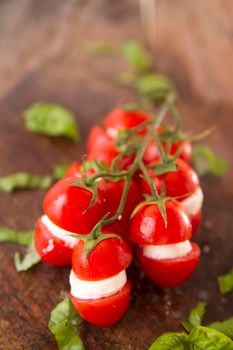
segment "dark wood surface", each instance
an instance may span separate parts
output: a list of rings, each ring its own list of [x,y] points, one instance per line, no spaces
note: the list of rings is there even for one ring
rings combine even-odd
[[[140,29],[138,9],[134,1],[55,1],[9,0],[0,2],[0,43],[1,47],[0,70],[0,176],[23,170],[49,175],[55,163],[79,159],[84,150],[85,138],[92,124],[100,121],[108,111],[116,105],[135,100],[131,92],[116,85],[114,78],[128,67],[118,56],[98,57],[87,54],[81,47],[86,40],[113,40],[119,42],[130,37],[140,38]],[[80,330],[87,350],[146,350],[151,342],[164,331],[180,329],[180,320],[185,319],[191,307],[199,300],[205,300],[208,304],[205,322],[224,319],[233,315],[233,294],[221,296],[218,291],[216,279],[218,275],[226,272],[232,265],[232,216],[233,212],[232,149],[233,145],[232,128],[232,59],[232,26],[232,2],[221,1],[192,2],[160,0],[158,4],[158,23],[155,64],[159,70],[170,74],[177,85],[181,95],[180,107],[185,128],[198,132],[213,124],[217,125],[216,132],[205,141],[232,165],[225,179],[206,178],[201,182],[205,193],[204,216],[203,224],[196,237],[203,250],[201,262],[191,281],[181,287],[171,290],[162,290],[154,287],[132,266],[129,271],[134,287],[129,311],[120,323],[110,329],[102,329],[86,324],[82,325]],[[5,244],[0,246],[0,350],[50,350],[57,349],[54,340],[47,328],[50,311],[68,292],[68,269],[57,269],[41,264],[30,271],[20,274],[15,271],[13,260],[15,250],[19,248],[12,244]],[[75,112],[81,132],[82,144],[74,146],[69,141],[49,138],[28,133],[23,126],[22,112],[29,104],[40,101],[60,102]],[[11,194],[0,193],[0,224],[17,229],[31,229],[42,211],[41,204],[44,191],[30,191]],[[216,29],[226,28],[226,33],[215,35]],[[221,49],[213,59],[215,47]],[[211,16],[201,16],[204,11]],[[206,41],[211,48],[206,48]]]

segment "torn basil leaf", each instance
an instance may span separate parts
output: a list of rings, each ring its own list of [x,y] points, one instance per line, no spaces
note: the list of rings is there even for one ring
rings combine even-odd
[[[206,327],[201,326],[197,326],[192,329],[189,335],[182,333],[173,332],[163,334],[155,340],[148,350],[194,350],[229,350],[233,350],[233,343],[231,339],[220,332],[216,330]]]
[[[1,243],[5,242],[9,242],[14,243],[25,245],[29,245],[32,240],[34,236],[34,231],[16,231],[3,226],[1,227],[0,228],[0,241]]]
[[[224,160],[217,156],[208,146],[199,144],[199,145],[194,146],[192,152],[192,162],[194,167],[199,175],[199,176],[203,176],[207,174],[210,174],[216,176],[223,176],[226,172],[228,169],[228,165],[227,161]]]
[[[32,132],[43,134],[55,137],[62,136],[70,139],[75,142],[79,139],[79,135],[77,127],[73,113],[67,109],[57,104],[51,103],[36,103],[28,108],[24,113],[25,124],[27,129]]]
[[[28,173],[24,172],[17,172],[0,178],[0,190],[4,191],[5,192],[11,192],[18,189],[22,190],[29,189],[46,189],[50,187],[52,183],[52,177],[50,176],[41,176]]]
[[[222,322],[217,322],[211,323],[208,327],[216,330],[221,332],[230,338],[233,339],[233,317],[231,318],[226,320]]]
[[[131,66],[136,73],[144,73],[148,71],[152,68],[152,59],[144,49],[138,42],[133,40],[130,40],[125,42],[122,46],[122,53],[125,58],[127,61]]]
[[[56,339],[59,350],[85,350],[84,345],[80,337],[76,328],[82,321],[82,319],[77,313],[69,297],[67,297],[55,307],[51,313],[50,319],[48,327],[55,337]]]
[[[23,258],[21,256],[19,252],[16,252],[15,255],[15,264],[16,270],[20,272],[22,271],[26,271],[35,265],[40,262],[41,259],[36,250],[34,242],[34,235],[33,238],[30,244],[27,249],[26,253]]]
[[[186,350],[185,345],[185,341],[188,336],[184,333],[173,332],[170,332],[163,334],[156,339],[149,348],[148,350],[169,350],[173,349],[180,350]]]
[[[189,316],[188,321],[185,321],[181,323],[188,332],[194,327],[201,325],[203,317],[204,317],[206,307],[206,303],[204,302],[199,302],[190,312]]]
[[[54,165],[53,172],[53,177],[57,180],[61,179],[65,174],[70,165],[71,164],[64,163],[60,163],[62,164],[59,164],[55,166]]]
[[[135,82],[135,86],[138,91],[139,95],[141,95],[149,98],[157,102],[163,101],[171,91],[175,91],[175,90],[174,86],[170,80],[164,76],[160,74],[152,73],[150,73],[137,78]]]
[[[224,294],[233,291],[233,268],[226,274],[218,277],[218,284],[221,294]]]

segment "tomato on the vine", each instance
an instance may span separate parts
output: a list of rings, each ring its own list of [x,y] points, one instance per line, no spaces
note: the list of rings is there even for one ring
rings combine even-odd
[[[72,302],[80,315],[89,322],[101,327],[108,327],[119,321],[124,314],[127,308],[129,303],[131,284],[127,278],[125,270],[129,265],[132,259],[130,250],[126,243],[123,239],[113,238],[106,238],[98,243],[85,260],[84,251],[84,242],[81,241],[75,246],[72,259],[72,270],[70,275],[71,295]]]
[[[199,260],[200,251],[197,245],[189,241],[192,233],[191,226],[187,215],[179,203],[175,200],[168,200],[164,202],[166,214],[166,221],[161,212],[161,206],[155,203],[142,206],[131,220],[130,234],[130,238],[133,243],[139,244],[137,251],[139,263],[147,276],[156,284],[162,287],[173,287],[185,282],[191,275],[194,271]]]
[[[129,237],[131,242],[139,244],[149,244],[158,245],[178,243],[186,240],[190,239],[192,234],[192,230],[190,222],[188,217],[183,209],[179,203],[175,200],[169,200],[165,202],[166,216],[166,224],[165,222],[158,205],[156,202],[151,204],[146,204],[140,208],[136,213],[131,220],[130,229],[130,233]]]
[[[167,197],[175,197],[181,204],[186,211],[191,221],[193,229],[194,234],[200,224],[201,218],[201,210],[202,206],[203,198],[202,192],[199,185],[199,179],[195,171],[191,167],[191,166],[181,159],[176,159],[177,171],[172,171],[160,176],[156,176],[154,170],[149,170],[148,173],[152,178],[154,185],[158,191],[158,193],[161,193],[162,183],[164,182]],[[146,179],[142,177],[141,182],[141,186],[144,193],[151,194],[151,190],[149,185]]]
[[[38,219],[35,231],[35,245],[36,249],[42,260],[47,264],[60,267],[67,266],[71,266],[71,259],[74,246],[78,240],[72,237],[69,237],[69,233],[57,227],[51,222],[48,225],[49,219],[45,215]]]
[[[88,234],[99,220],[104,216],[105,212],[104,200],[102,192],[97,187],[97,197],[93,205],[90,207],[93,194],[92,194],[91,190],[78,186],[69,184],[63,179],[52,186],[45,196],[43,203],[44,211],[53,223],[62,228],[68,231],[80,234]]]
[[[103,122],[104,127],[105,127],[108,134],[110,136],[113,138],[117,137],[117,135],[118,131],[123,130],[128,130],[133,128],[143,123],[143,122],[150,121],[151,117],[143,112],[137,111],[128,111],[121,108],[116,108],[111,111],[105,118]],[[144,128],[137,133],[142,135],[146,132]]]

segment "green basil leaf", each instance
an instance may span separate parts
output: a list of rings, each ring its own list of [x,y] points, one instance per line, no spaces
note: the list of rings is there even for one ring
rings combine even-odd
[[[233,343],[231,339],[220,332],[216,330],[209,328],[201,326],[200,326],[193,328],[191,332],[188,337],[187,341],[188,345],[185,349],[189,350],[233,350]]]
[[[3,226],[1,227],[0,228],[0,242],[10,242],[19,244],[26,245],[26,246],[30,244],[34,236],[34,231],[16,231]]]
[[[226,172],[228,169],[228,163],[224,160],[215,155],[213,151],[207,146],[199,144],[199,145],[194,146],[192,152],[192,161],[193,165],[197,172],[200,176],[203,176],[208,173],[215,176],[223,176]]]
[[[147,96],[151,99],[159,102],[166,98],[169,93],[170,92],[174,90],[175,90],[174,86],[171,81],[164,76],[160,74],[157,74],[151,73],[138,78],[135,83],[135,86],[139,93],[139,95]]]
[[[77,313],[69,297],[67,297],[55,307],[51,313],[49,324],[48,326],[50,330],[54,335],[56,339],[58,346],[59,350],[85,350],[84,345],[75,327],[79,325],[82,321],[81,317]]]
[[[24,172],[20,172],[12,174],[11,174],[7,176],[3,177],[0,178],[0,190],[4,191],[5,192],[11,192],[17,189],[46,189],[50,187],[52,183],[52,177],[50,176],[41,176],[28,173]]]
[[[152,59],[139,43],[133,40],[130,40],[125,42],[122,46],[122,53],[125,58],[127,61],[131,66],[135,72],[139,73],[143,73],[149,71],[152,67]]]
[[[188,349],[185,347],[185,340],[186,340],[188,336],[184,333],[172,332],[168,332],[170,333],[166,333],[158,337],[152,344],[149,348],[148,350],[184,350]]]
[[[216,330],[223,333],[224,334],[230,338],[233,339],[233,317],[231,318],[226,320],[222,322],[217,322],[211,323],[208,327]]]
[[[222,333],[214,329],[209,328],[201,326],[197,326],[192,329],[189,335],[182,333],[173,332],[163,334],[155,340],[148,350],[233,350],[233,343],[231,339]]]
[[[28,131],[44,134],[55,137],[58,136],[62,136],[70,139],[75,142],[79,139],[79,135],[77,127],[74,116],[70,111],[61,106],[57,104],[49,103],[38,103],[29,107],[24,113],[25,124]]]
[[[18,252],[15,253],[15,266],[17,271],[22,272],[20,271],[25,271],[29,269],[35,265],[40,262],[41,259],[36,250],[34,242],[34,236],[30,244],[24,257],[22,259],[20,253]]]
[[[233,289],[233,268],[226,274],[218,277],[218,283],[221,294],[224,294],[232,291]]]
[[[191,311],[189,315],[188,322],[182,322],[182,324],[187,331],[190,332],[194,326],[195,327],[201,325],[202,319],[204,316],[206,308],[206,303],[204,302],[199,302]]]
[[[65,174],[70,165],[71,164],[64,163],[60,163],[62,164],[55,165],[53,169],[53,177],[57,180],[61,179]]]

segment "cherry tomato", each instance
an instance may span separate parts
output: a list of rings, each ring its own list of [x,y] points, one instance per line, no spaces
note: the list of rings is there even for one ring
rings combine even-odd
[[[193,249],[186,255],[178,258],[172,259],[165,259],[161,260],[148,258],[143,255],[143,249],[139,245],[138,249],[137,254],[140,266],[148,277],[157,285],[163,287],[174,287],[178,285],[183,284],[194,272],[199,261],[200,253],[200,249],[198,245],[194,243],[191,243]]]
[[[68,168],[64,176],[64,178],[79,177],[80,177],[80,171],[81,163],[79,162],[73,162]]]
[[[180,197],[176,199],[182,204],[182,201],[194,194],[199,186],[199,180],[197,175],[195,171],[184,161],[180,159],[177,159],[176,162],[178,169],[177,171],[173,171],[160,176],[154,176],[154,170],[148,170],[149,175],[152,175],[152,178],[154,185],[159,193],[161,193],[162,186],[162,182],[164,182],[166,190],[166,195],[172,197]],[[187,212],[187,213],[191,221],[194,235],[200,224],[201,218],[201,212],[196,214],[194,217]],[[143,193],[151,194],[151,190],[149,185],[146,179],[142,177],[141,181],[141,185]]]
[[[104,129],[98,126],[94,126],[91,130],[87,139],[86,146],[88,151],[89,151],[97,146],[102,145],[111,141],[111,137],[108,135]]]
[[[37,223],[35,231],[35,245],[36,249],[42,260],[46,263],[50,265],[61,267],[63,266],[67,266],[71,265],[71,260],[73,248],[65,243],[64,240],[60,239],[52,234],[49,230],[44,224],[40,218]]]
[[[152,177],[155,187],[161,191],[161,184],[163,180],[166,188],[166,195],[172,197],[177,197],[191,194],[195,192],[199,185],[199,181],[198,177],[196,173],[187,163],[180,159],[176,159],[176,163],[178,167],[177,171],[173,171],[160,176],[156,176]],[[150,194],[151,192],[150,188],[147,181],[142,177],[141,185],[144,192]],[[182,201],[185,197],[177,198],[178,201]],[[149,175],[153,175],[153,170],[149,170]]]
[[[131,220],[130,229],[130,234],[129,238],[131,242],[141,244],[155,244],[159,245],[177,243],[187,240],[191,237],[192,233],[192,228],[189,219],[187,215],[181,206],[176,200],[170,200],[165,202],[166,213],[167,217],[167,226],[165,226],[164,220],[157,204],[156,203],[152,204],[145,205],[141,207]]]
[[[141,191],[140,187],[132,180],[131,181],[129,191],[127,197],[124,208],[122,213],[117,220],[109,224],[104,226],[104,231],[114,232],[126,238],[127,238],[129,230],[130,222],[130,218],[131,214],[136,206],[141,202],[142,198]],[[110,212],[109,217],[113,216],[116,212],[120,203],[123,192],[124,185],[125,181],[121,180],[116,182],[112,181],[103,181],[100,187],[104,192],[106,211]]]
[[[150,116],[144,113],[135,111],[127,111],[123,109],[119,108],[115,108],[117,109],[114,109],[108,114],[104,120],[103,124],[106,129],[107,129],[107,133],[112,137],[115,138],[117,135],[117,131],[122,130],[127,130],[139,125],[140,124],[146,121],[150,121]],[[144,134],[145,130],[144,131],[142,130],[141,134]]]
[[[79,241],[73,250],[72,263],[73,272],[74,271],[78,278],[86,280],[99,280],[107,278],[112,276],[127,268],[131,262],[132,258],[131,252],[125,240],[118,238],[108,238],[101,241],[94,249],[91,253],[86,261],[84,261],[84,241]]]
[[[187,140],[183,141],[180,141],[173,144],[171,146],[170,154],[173,155],[177,152],[180,147],[182,147],[182,150],[179,156],[179,158],[188,163],[190,162],[192,150],[191,142]],[[155,140],[151,140],[147,146],[144,153],[143,158],[145,164],[147,164],[159,161],[160,158],[157,146],[154,141]],[[162,147],[165,152],[166,149],[166,144],[162,144]]]
[[[50,188],[45,197],[43,203],[44,211],[49,218],[53,222],[58,226],[66,230],[80,234],[88,234],[99,220],[104,216],[105,210],[103,203],[104,199],[101,191],[97,188],[97,198],[93,206],[89,208],[92,197],[92,193],[90,191],[78,186],[74,186],[70,185],[63,180],[60,180]]]
[[[102,327],[109,327],[119,321],[125,313],[129,303],[130,296],[131,284],[129,280],[128,280],[122,290],[110,296],[98,299],[80,299],[75,297],[71,295],[71,299],[76,309],[82,318],[95,325]]]

